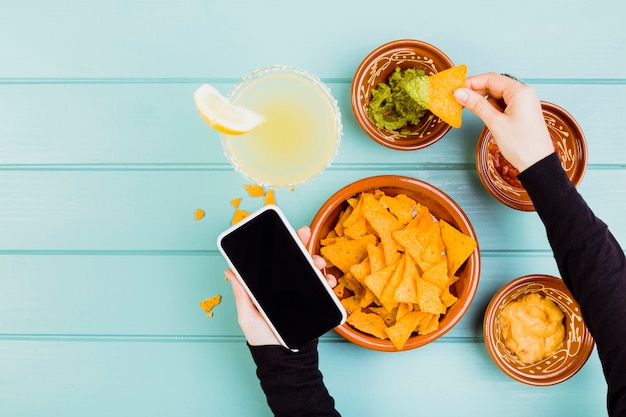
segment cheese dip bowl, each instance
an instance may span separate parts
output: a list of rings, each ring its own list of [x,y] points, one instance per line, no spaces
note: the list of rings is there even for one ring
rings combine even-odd
[[[529,385],[542,386],[558,384],[574,376],[586,362],[594,348],[594,341],[583,320],[579,306],[561,279],[553,276],[539,274],[520,277],[503,286],[493,297],[486,310],[483,326],[484,341],[489,354],[496,365],[507,375],[513,379]],[[524,299],[529,296],[540,296],[559,309],[562,313],[562,321],[564,328],[563,341],[547,356],[529,363],[518,356],[507,345],[507,332],[504,315],[506,308]],[[537,320],[538,315],[532,319]]]

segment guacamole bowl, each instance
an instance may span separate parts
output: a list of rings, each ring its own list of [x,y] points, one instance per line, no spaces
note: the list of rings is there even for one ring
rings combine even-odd
[[[381,175],[358,180],[341,188],[328,198],[320,208],[311,223],[311,237],[306,247],[312,255],[321,255],[323,241],[337,229],[338,220],[348,211],[353,198],[359,197],[363,193],[378,194],[383,193],[390,198],[403,194],[428,209],[418,208],[416,204],[412,210],[414,219],[421,213],[425,216],[432,216],[432,222],[438,231],[444,221],[477,242],[477,236],[467,216],[457,203],[445,193],[432,185],[410,177],[390,175]],[[361,303],[351,306],[347,303],[353,295],[346,291],[338,295],[349,314],[347,322],[335,328],[335,332],[347,340],[359,346],[378,351],[393,352],[414,349],[425,345],[441,337],[449,331],[460,321],[471,305],[478,287],[481,262],[478,244],[469,254],[456,270],[452,280],[447,273],[443,275],[449,284],[448,291],[458,299],[442,314],[437,316],[438,324],[427,333],[418,330],[412,326],[410,334],[404,345],[399,348],[388,338],[377,337],[353,327],[350,315],[356,312],[363,313],[371,313],[377,310],[377,302],[365,306]],[[326,272],[338,277],[341,284],[343,272],[335,266],[329,266]],[[365,294],[369,279],[365,278],[361,294]],[[361,262],[373,265],[373,257]],[[368,273],[374,275],[375,271],[371,268]]]
[[[535,386],[546,386],[558,384],[574,376],[585,364],[594,347],[594,341],[582,318],[580,307],[560,278],[548,275],[536,274],[514,279],[497,291],[489,303],[484,316],[483,331],[486,348],[493,361],[506,375],[519,382]],[[518,355],[507,346],[506,320],[503,312],[510,304],[521,300],[531,294],[537,294],[551,301],[562,313],[562,322],[564,329],[561,342],[551,352],[545,352],[545,357],[532,361],[522,361]],[[533,334],[538,334],[537,315],[522,324],[533,324]],[[519,321],[516,335],[523,335],[525,330],[519,328]],[[535,305],[535,312],[539,308]],[[518,309],[517,316],[521,316]]]
[[[367,135],[376,142],[391,149],[408,151],[420,149],[428,146],[441,139],[452,127],[444,122],[427,110],[416,125],[409,124],[395,131],[389,131],[377,127],[368,115],[372,92],[381,83],[387,83],[389,78],[398,67],[403,70],[410,69],[424,70],[424,75],[431,75],[454,66],[449,57],[435,46],[419,40],[407,39],[402,39],[389,42],[378,47],[368,54],[357,68],[351,86],[351,105],[357,121]]]
[[[498,201],[509,207],[523,211],[534,211],[534,206],[527,192],[516,178],[517,172],[504,157],[500,154],[493,135],[488,128],[484,127],[478,139],[475,158],[479,178],[486,190]],[[562,108],[552,103],[542,101],[541,104],[545,121],[555,149],[558,153],[562,166],[570,180],[575,186],[579,185],[585,173],[587,164],[587,145],[584,133],[572,115]]]

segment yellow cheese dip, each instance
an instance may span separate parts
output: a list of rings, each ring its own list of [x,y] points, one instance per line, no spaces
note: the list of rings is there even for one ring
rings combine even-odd
[[[565,330],[563,322],[564,315],[560,308],[551,300],[537,293],[533,293],[525,296],[518,301],[511,302],[502,311],[500,317],[500,324],[506,347],[514,353],[520,361],[526,364],[534,363],[547,357],[554,353],[564,340]]]

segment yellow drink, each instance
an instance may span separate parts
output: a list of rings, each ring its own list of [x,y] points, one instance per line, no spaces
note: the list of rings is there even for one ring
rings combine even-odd
[[[342,132],[341,116],[335,100],[327,87],[315,77],[301,70],[288,67],[272,67],[259,70],[245,78],[235,87],[230,96],[233,103],[244,106],[264,116],[267,122],[247,134],[236,136],[222,135],[222,144],[225,154],[237,171],[255,183],[273,187],[292,187],[305,183],[322,172],[333,160],[337,152]]]

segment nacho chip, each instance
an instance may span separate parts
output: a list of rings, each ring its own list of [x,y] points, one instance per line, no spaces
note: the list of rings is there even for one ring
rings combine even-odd
[[[427,270],[422,274],[422,278],[427,281],[437,286],[442,290],[447,289],[449,284],[447,261],[444,259],[443,261],[435,265]]]
[[[241,209],[237,208],[233,216],[231,223],[233,225],[237,223],[241,220],[250,215],[250,213]]]
[[[346,322],[355,328],[361,331],[372,335],[381,339],[387,339],[388,337],[385,331],[386,327],[387,327],[383,319],[378,315],[374,313],[365,313],[360,311],[356,311],[349,315]]]
[[[416,201],[404,194],[399,194],[394,197],[386,196],[381,196],[380,200],[381,204],[385,207],[404,225],[408,224],[413,218],[414,209],[417,205]]]
[[[349,270],[353,277],[362,284],[364,284],[365,277],[371,273],[371,270],[369,256],[360,263],[352,265]]]
[[[346,225],[349,219],[344,223],[344,235],[353,239],[358,239],[358,238],[367,234],[371,234],[374,232],[369,225],[364,217],[359,216],[354,223],[347,226]]]
[[[366,286],[373,292],[376,297],[380,299],[382,292],[387,284],[391,278],[397,266],[394,264],[372,273],[365,277],[364,281]]]
[[[390,311],[385,308],[386,307],[369,307],[369,311],[378,315],[382,318],[386,325],[386,326],[390,326],[395,324],[397,315],[397,308],[395,308]]]
[[[343,283],[339,282],[338,283],[333,289],[333,291],[339,299],[342,299],[344,295],[345,286]]]
[[[445,70],[428,77],[429,83],[429,100],[426,107],[434,114],[450,125],[455,128],[459,128],[462,123],[462,111],[463,107],[453,96],[454,91],[465,86],[466,82],[467,66],[464,64]]]
[[[273,204],[271,205],[276,205],[275,192],[276,191],[272,188],[267,191],[264,197],[264,204],[266,205]]]
[[[365,286],[364,292],[360,300],[360,307],[365,308],[371,305],[376,299],[375,295],[372,291],[372,290],[366,287]]]
[[[432,332],[438,329],[439,325],[439,320],[440,316],[437,314],[432,314],[427,320],[423,320],[418,326],[418,332],[421,336]]]
[[[380,301],[385,308],[390,311],[398,306],[398,302],[395,297],[395,293],[397,288],[404,277],[405,259],[404,255],[397,263],[393,273],[391,277],[386,285],[383,290],[379,298]]]
[[[418,302],[420,311],[436,314],[445,314],[446,308],[440,298],[442,291],[439,287],[421,278],[417,280]]]
[[[195,220],[200,220],[205,217],[205,212],[201,209],[196,209],[195,214]]]
[[[403,278],[395,291],[395,298],[400,303],[418,303],[417,288],[417,280],[419,276],[416,263],[409,254],[405,254],[405,264]]]
[[[235,208],[239,208],[239,206],[242,200],[242,197],[238,197],[230,201],[230,204]]]
[[[351,206],[348,206],[340,215],[339,219],[336,224],[334,228],[335,233],[340,237],[341,237],[345,234],[343,232],[344,228],[344,224],[345,220],[349,217],[353,209]]]
[[[409,312],[401,318],[392,326],[385,329],[386,333],[390,340],[398,350],[402,349],[409,338],[420,322],[423,316],[418,312]]]
[[[383,269],[386,267],[384,256],[384,252],[382,244],[377,244],[379,245],[374,245],[368,246],[367,250],[370,263],[371,272],[373,273]]]
[[[342,305],[348,313],[352,313],[358,311],[360,311],[360,300],[355,296],[345,298],[341,299],[341,303]]]
[[[385,261],[387,265],[391,264],[397,259],[396,254],[398,249],[395,241],[392,236],[392,233],[403,228],[403,224],[392,214],[371,194],[364,193],[360,196],[363,200],[361,210],[363,215],[378,235],[383,244],[385,255]]]
[[[440,297],[441,300],[446,309],[450,307],[455,304],[458,299],[457,297],[452,294],[449,290],[449,288],[445,288],[442,293]]]
[[[399,303],[397,309],[396,318],[395,316],[396,321],[400,320],[403,317],[408,313],[413,311],[415,306],[411,303]]]
[[[351,266],[364,260],[368,253],[367,250],[368,246],[376,242],[376,237],[373,235],[369,235],[357,240],[346,239],[342,238],[338,239],[332,244],[327,246],[323,246],[320,250],[321,255],[328,260],[335,266],[345,273],[348,272]]]
[[[477,247],[477,242],[471,237],[461,232],[453,226],[444,221],[440,221],[441,235],[445,248],[448,261],[448,271],[450,275],[454,275],[458,269],[469,257]]]
[[[263,186],[256,184],[245,184],[244,186],[250,197],[262,197],[265,195],[265,191],[263,187]]]

